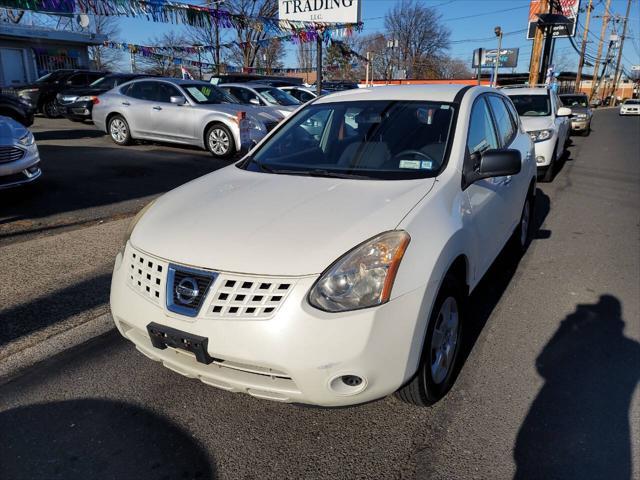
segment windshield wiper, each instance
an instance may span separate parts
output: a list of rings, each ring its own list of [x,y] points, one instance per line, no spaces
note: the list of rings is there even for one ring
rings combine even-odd
[[[285,169],[269,169],[273,173],[280,174],[299,175],[303,176],[320,177],[334,178],[355,179],[371,179],[372,177],[366,175],[360,174],[354,174],[342,172],[336,172],[330,171],[323,169],[301,170]]]

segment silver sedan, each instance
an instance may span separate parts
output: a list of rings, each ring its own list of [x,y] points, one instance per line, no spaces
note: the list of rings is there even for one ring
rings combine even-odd
[[[41,177],[41,170],[39,166],[40,158],[33,134],[18,122],[8,117],[0,116],[0,189],[12,187],[32,182]]]
[[[137,139],[195,145],[209,150],[214,157],[227,158],[244,148],[248,148],[259,141],[278,124],[283,117],[275,112],[258,107],[242,105],[224,91],[206,82],[164,78],[160,79],[147,78],[132,81],[115,88],[97,98],[94,102],[92,117],[95,126],[109,134],[114,142],[120,145],[126,145]]]

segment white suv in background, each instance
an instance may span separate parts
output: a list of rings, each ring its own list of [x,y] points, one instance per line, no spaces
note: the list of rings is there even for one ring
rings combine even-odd
[[[543,181],[549,182],[553,179],[555,163],[564,155],[571,131],[571,118],[572,112],[570,108],[564,107],[557,94],[546,86],[535,87],[517,86],[515,87],[504,87],[503,92],[510,97],[521,119],[523,127],[535,143],[536,166]]]
[[[127,233],[115,263],[111,292],[111,314],[120,332],[144,354],[176,372],[223,389],[272,400],[334,406],[367,402],[398,391],[403,400],[420,405],[431,405],[447,393],[459,368],[462,331],[466,328],[465,301],[510,238],[517,249],[526,249],[536,189],[536,170],[533,143],[520,126],[511,102],[497,89],[453,85],[381,87],[340,92],[308,102],[240,161],[163,195],[136,217]],[[123,368],[145,368],[139,362]]]

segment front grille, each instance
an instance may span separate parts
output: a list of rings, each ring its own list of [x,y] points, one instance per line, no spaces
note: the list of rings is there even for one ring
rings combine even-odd
[[[216,318],[235,318],[264,319],[272,317],[285,300],[294,285],[293,279],[285,278],[276,279],[270,278],[261,278],[238,276],[221,273],[214,287],[211,303],[207,309],[206,316]]]
[[[158,261],[140,252],[131,251],[129,257],[128,266],[129,264],[128,280],[129,284],[139,293],[146,298],[157,304],[160,304],[161,298],[161,294],[164,290],[165,286],[166,264]]]
[[[215,280],[218,274],[215,272],[200,270],[169,264],[167,290],[167,308],[171,311],[187,316],[194,317],[198,314],[211,285]]]
[[[14,146],[0,146],[0,163],[6,163],[15,161],[20,160],[24,156],[25,152],[24,150]]]

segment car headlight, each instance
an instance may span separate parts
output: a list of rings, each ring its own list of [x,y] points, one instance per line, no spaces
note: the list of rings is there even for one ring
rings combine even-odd
[[[308,300],[311,305],[324,311],[333,312],[347,311],[380,305],[388,301],[397,271],[410,240],[409,234],[404,231],[389,231],[376,236],[349,251],[330,266],[319,278],[309,292]]]
[[[123,253],[138,222],[151,207],[155,202],[155,200],[153,200],[140,210],[133,218],[123,236],[119,252]]]
[[[27,132],[27,134],[20,138],[18,141],[21,145],[26,146],[30,146],[34,144],[35,142],[34,136],[31,132]]]
[[[74,102],[79,102],[86,101],[95,102],[93,101],[97,100],[97,96],[82,96],[75,98]]]
[[[544,129],[546,130],[530,131],[528,133],[529,135],[534,142],[539,142],[547,140],[552,137],[553,133],[553,130],[549,129]]]
[[[587,115],[585,114],[577,114],[576,113],[575,118],[583,120],[583,119],[587,119]]]

